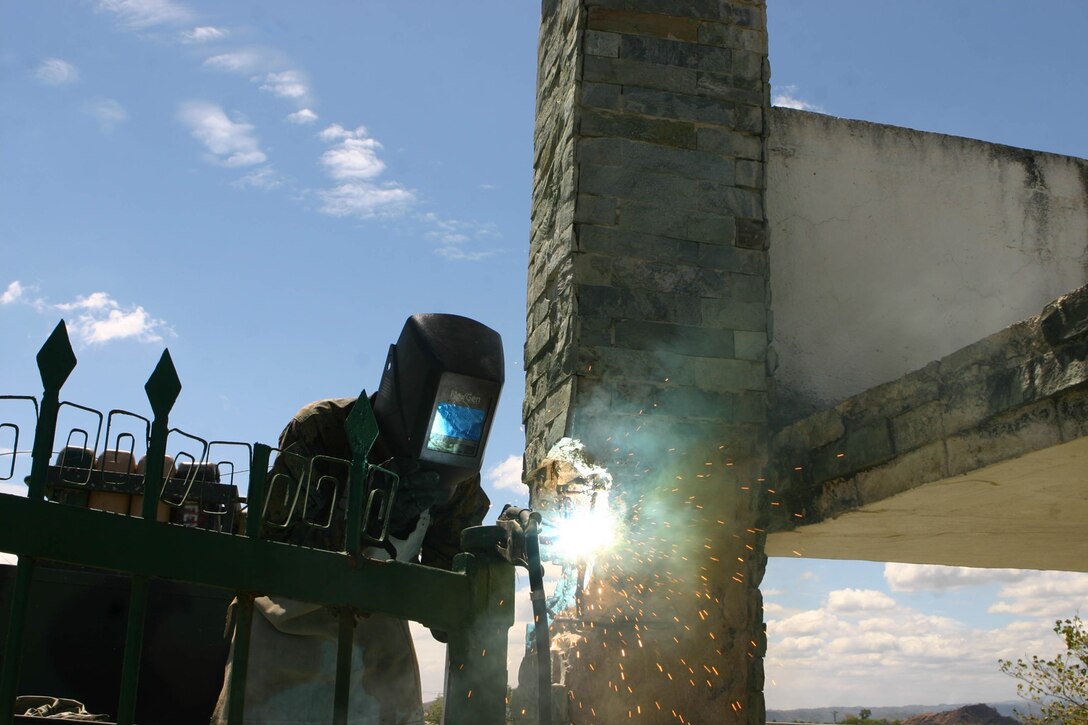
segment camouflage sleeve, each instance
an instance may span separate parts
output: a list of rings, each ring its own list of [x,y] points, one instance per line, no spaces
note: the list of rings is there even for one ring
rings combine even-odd
[[[481,487],[479,474],[461,483],[448,503],[434,509],[433,514],[434,519],[424,538],[421,561],[424,565],[451,570],[453,557],[460,552],[460,533],[465,528],[480,525],[490,506],[489,499]]]
[[[266,490],[268,499],[264,517],[263,535],[266,539],[335,550],[342,548],[343,524],[335,515],[335,508],[344,491],[348,467],[323,460],[313,464],[313,457],[342,455],[336,440],[330,440],[327,416],[299,414],[291,420],[280,435],[279,452],[269,473]]]

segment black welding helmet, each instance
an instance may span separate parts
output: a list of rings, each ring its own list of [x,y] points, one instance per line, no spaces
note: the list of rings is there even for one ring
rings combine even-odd
[[[386,443],[394,456],[416,459],[424,468],[438,472],[444,484],[452,486],[479,472],[486,443],[504,380],[504,359],[500,334],[481,323],[461,316],[446,314],[416,314],[407,320],[396,344],[391,345],[379,389],[374,400],[374,412]]]

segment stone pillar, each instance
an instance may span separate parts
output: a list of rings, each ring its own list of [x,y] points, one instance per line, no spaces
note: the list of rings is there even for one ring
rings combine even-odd
[[[568,710],[560,718],[574,722],[763,722],[762,661],[765,646],[759,585],[763,572],[764,470],[767,458],[768,267],[764,207],[764,123],[769,102],[765,7],[761,0],[544,0],[540,41],[526,352],[526,468],[532,472],[559,436],[578,437],[616,479],[614,502],[624,527],[625,544],[594,567],[583,611],[561,625],[578,635],[564,678]]]

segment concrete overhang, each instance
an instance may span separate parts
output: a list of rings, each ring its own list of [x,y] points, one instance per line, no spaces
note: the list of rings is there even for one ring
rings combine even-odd
[[[1088,571],[1088,286],[1057,299],[1039,314],[890,383],[879,386],[777,431],[773,445],[773,480],[777,497],[768,530],[767,555],[970,566]]]
[[[772,556],[920,563],[999,568],[1052,569],[1088,572],[1088,436],[962,474],[931,482],[819,523],[768,535],[766,553]]]

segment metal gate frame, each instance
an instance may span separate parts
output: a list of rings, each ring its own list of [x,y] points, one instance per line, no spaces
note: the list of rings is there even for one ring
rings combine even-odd
[[[347,552],[330,552],[259,539],[271,446],[253,444],[245,533],[229,534],[156,522],[155,512],[164,483],[163,464],[169,430],[168,417],[182,387],[167,349],[144,387],[154,415],[148,441],[142,519],[46,501],[46,477],[56,431],[61,389],[77,362],[62,320],[36,356],[43,389],[35,430],[27,498],[0,493],[0,550],[19,555],[0,680],[0,724],[12,723],[23,647],[23,633],[37,561],[41,559],[123,572],[132,578],[117,721],[121,725],[133,723],[150,580],[164,578],[236,591],[238,606],[230,695],[229,723],[242,723],[253,597],[269,594],[320,604],[339,613],[339,636],[333,722],[347,723],[353,635],[357,613],[381,612],[448,633],[448,644],[444,722],[453,725],[502,724],[506,716],[507,631],[514,621],[514,568],[494,550],[504,533],[497,527],[478,527],[462,539],[470,549],[454,557],[453,572],[401,562],[378,562],[360,554],[361,522],[367,501],[363,491],[372,467],[366,459],[379,431],[367,398],[361,395],[346,425],[353,454],[348,487]]]

